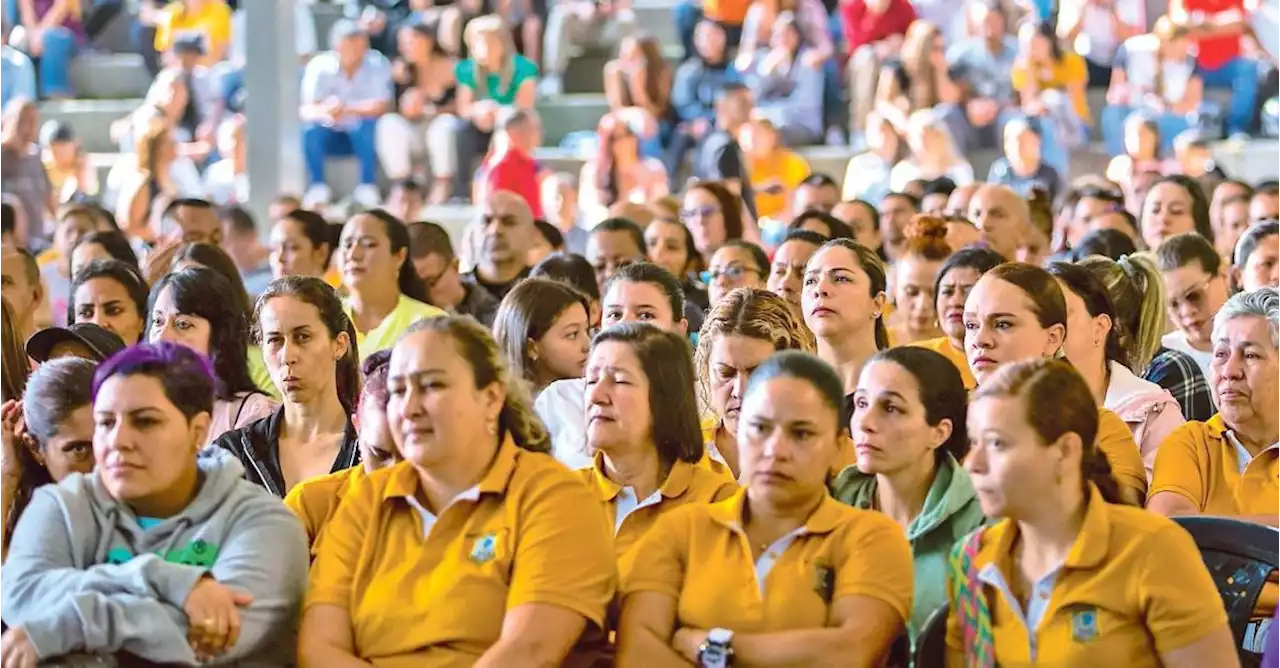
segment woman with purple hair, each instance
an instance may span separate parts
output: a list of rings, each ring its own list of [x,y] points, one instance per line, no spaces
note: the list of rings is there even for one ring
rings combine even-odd
[[[30,666],[72,653],[122,653],[156,663],[190,665],[205,662],[285,665],[293,663],[297,616],[306,584],[307,544],[299,523],[282,504],[245,479],[242,464],[219,450],[197,457],[207,440],[214,400],[214,378],[207,359],[185,346],[163,342],[132,346],[108,359],[97,370],[92,385],[95,472],[71,475],[59,483],[37,489],[16,526],[1,574],[5,583],[0,599],[8,629],[3,636],[4,665]]]

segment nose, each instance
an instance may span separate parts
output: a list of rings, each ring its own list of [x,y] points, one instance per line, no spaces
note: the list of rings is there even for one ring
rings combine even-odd
[[[291,341],[286,339],[281,346],[278,356],[282,364],[287,367],[293,366],[298,361],[298,352],[296,344]]]
[[[609,394],[605,388],[605,383],[599,381],[587,387],[586,400],[590,405],[601,406],[605,406],[609,405]]]
[[[1238,380],[1244,378],[1244,366],[1242,362],[1242,356],[1236,352],[1230,352],[1226,359],[1221,362],[1220,373],[1223,378],[1234,380]]]
[[[985,454],[985,452],[982,447],[974,447],[969,452],[963,464],[966,471],[972,474],[985,472],[987,464]]]
[[[877,433],[878,430],[872,411],[857,409],[851,417],[850,422],[851,431],[856,434],[861,433],[872,434]]]
[[[789,440],[781,433],[776,430],[768,436],[763,443],[762,454],[764,458],[776,460],[784,460],[789,459],[791,453]]]
[[[736,399],[741,399],[749,379],[749,374],[744,371],[740,371],[734,378],[731,385],[731,396]]]
[[[990,328],[980,324],[975,330],[966,330],[972,337],[974,345],[979,348],[984,349],[988,349],[992,348],[994,343]]]

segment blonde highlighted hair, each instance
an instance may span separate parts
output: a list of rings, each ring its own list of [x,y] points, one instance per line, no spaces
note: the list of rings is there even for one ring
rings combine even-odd
[[[464,32],[464,41],[473,53],[472,60],[475,66],[475,99],[484,100],[496,94],[488,89],[488,79],[490,75],[498,75],[498,91],[506,91],[510,86],[514,73],[514,65],[516,52],[514,39],[510,28],[502,17],[496,14],[489,14],[475,19],[468,23]],[[475,41],[487,35],[495,35],[502,45],[503,51],[500,68],[496,71],[492,71],[474,57]]]
[[[705,405],[710,405],[710,353],[716,340],[724,336],[737,335],[769,342],[775,351],[794,350],[813,353],[817,348],[812,334],[793,314],[785,300],[772,292],[756,288],[738,288],[725,295],[709,312],[701,328],[694,362],[700,391]]]

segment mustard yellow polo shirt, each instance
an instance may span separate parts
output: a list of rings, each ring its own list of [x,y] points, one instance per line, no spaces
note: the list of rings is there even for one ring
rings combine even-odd
[[[300,482],[285,496],[284,503],[298,518],[306,531],[313,560],[319,552],[321,534],[348,491],[366,477],[363,467],[358,465],[350,468]]]
[[[977,385],[976,381],[968,364],[967,358],[964,351],[955,347],[949,337],[945,336],[913,343],[909,345],[932,350],[946,357],[959,371],[966,390],[973,390]]]
[[[434,306],[413,299],[401,294],[394,309],[374,328],[366,332],[357,331],[357,345],[361,360],[378,351],[392,348],[410,326],[421,319],[445,315],[444,311]],[[344,311],[354,324],[354,316],[349,300],[344,300],[343,305]]]
[[[754,559],[742,522],[747,490],[743,489],[724,501],[708,505],[687,505],[662,515],[636,548],[639,557],[623,581],[623,596],[643,590],[665,593],[678,600],[678,627],[727,628],[742,633],[762,633],[827,627],[830,620],[830,603],[845,596],[870,596],[888,603],[906,621],[909,617],[913,592],[911,551],[903,530],[884,514],[848,507],[827,496],[800,530],[775,542],[759,560]]]
[[[1157,449],[1151,493],[1171,492],[1186,498],[1204,514],[1230,516],[1263,514],[1275,515],[1280,507],[1280,453],[1275,445],[1261,452],[1241,467],[1242,459],[1221,415],[1216,413],[1208,422],[1188,422],[1173,431]]]
[[[1139,499],[1139,503],[1145,503],[1148,488],[1146,473],[1140,450],[1127,425],[1116,413],[1104,408],[1099,409],[1099,425],[1096,440],[1096,447],[1107,457],[1113,476],[1122,488],[1127,488]]]
[[[323,543],[312,567],[306,607],[325,604],[340,606],[349,613],[357,655],[381,668],[456,666],[472,664],[499,639],[506,610],[530,603],[550,604],[573,611],[600,628],[616,587],[616,563],[611,529],[600,512],[583,512],[598,505],[590,489],[549,455],[524,451],[508,439],[499,449],[491,467],[480,482],[434,516],[419,502],[420,482],[416,469],[407,461],[373,472],[350,488],[325,530]]]
[[[599,498],[607,519],[614,527],[614,542],[620,573],[625,574],[636,557],[634,547],[662,515],[687,504],[707,504],[732,496],[739,488],[725,467],[716,467],[677,460],[658,490],[646,499],[637,499],[633,490],[621,486],[608,478],[605,472],[604,454],[598,450],[594,455],[592,467],[577,471]]]
[[[1004,519],[987,529],[974,562],[990,608],[996,664],[1010,666],[1042,665],[1047,666],[1159,668],[1159,654],[1183,647],[1227,625],[1227,619],[1219,594],[1190,535],[1170,520],[1138,508],[1104,503],[1096,490],[1092,490],[1083,526],[1063,565],[1035,584],[1025,613],[1005,583],[1012,581],[1015,567],[1012,556],[1018,537],[1017,523]],[[962,627],[953,594],[947,629],[947,645],[957,652],[963,648]]]

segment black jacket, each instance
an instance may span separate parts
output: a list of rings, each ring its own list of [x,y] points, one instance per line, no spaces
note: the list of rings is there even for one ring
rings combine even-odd
[[[253,422],[242,428],[226,432],[215,440],[212,447],[219,447],[230,452],[239,458],[245,469],[245,479],[264,488],[275,496],[283,498],[287,492],[279,461],[279,442],[283,421],[283,405],[270,415]],[[330,472],[337,472],[360,464],[361,460],[354,426],[348,418],[345,433],[336,458]]]

